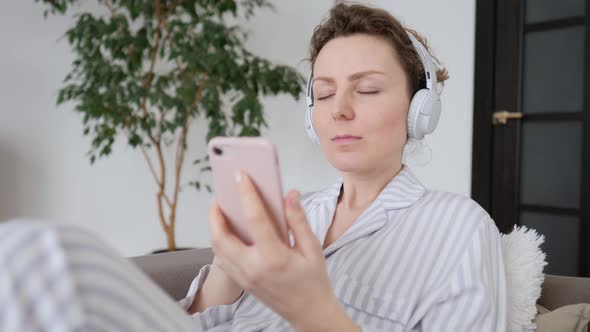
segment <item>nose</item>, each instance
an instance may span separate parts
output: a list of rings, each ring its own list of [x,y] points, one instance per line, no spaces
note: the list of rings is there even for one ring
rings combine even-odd
[[[354,119],[355,114],[354,109],[352,103],[352,98],[346,93],[341,94],[337,94],[334,96],[336,100],[335,101],[335,107],[332,114],[334,120],[350,120]]]

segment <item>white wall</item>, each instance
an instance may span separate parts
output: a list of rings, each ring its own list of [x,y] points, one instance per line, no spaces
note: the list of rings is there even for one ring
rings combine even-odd
[[[165,246],[165,238],[156,218],[155,185],[141,154],[122,144],[117,144],[111,156],[91,166],[85,154],[89,147],[89,140],[82,137],[81,117],[72,111],[70,106],[55,107],[56,94],[73,58],[66,41],[59,38],[72,21],[66,17],[43,18],[41,6],[31,1],[7,0],[0,14],[0,152],[0,220],[26,216],[81,225],[93,230],[125,256],[140,255]],[[429,165],[414,170],[429,187],[470,195],[475,11],[475,0],[439,1],[435,0],[391,1],[368,1],[389,10],[404,22],[427,36],[439,58],[450,71],[451,79],[446,85],[443,97],[443,114],[437,132],[427,139],[433,154]],[[252,36],[249,42],[251,51],[275,61],[294,66],[306,74],[309,69],[306,61],[309,39],[315,26],[328,11],[333,2],[310,0],[301,1],[275,0],[277,12],[262,12],[247,26]],[[318,148],[306,139],[303,127],[304,100],[296,102],[287,97],[265,99],[270,129],[268,134],[279,148],[285,189],[296,188],[304,191],[322,188],[332,182],[336,174],[325,161]],[[183,192],[178,213],[177,239],[179,246],[208,246],[207,210],[211,195],[189,189]],[[195,123],[190,138],[191,156],[205,154],[203,125]],[[187,164],[188,176],[194,175],[196,170]]]

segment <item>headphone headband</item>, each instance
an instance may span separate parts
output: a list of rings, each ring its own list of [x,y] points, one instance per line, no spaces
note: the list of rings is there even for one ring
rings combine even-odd
[[[309,75],[308,77],[306,91],[306,96],[308,107],[309,107],[313,106],[314,102],[313,89],[313,82],[312,84],[313,76],[313,67],[312,70]]]
[[[431,60],[428,52],[425,47],[411,32],[407,31],[407,34],[413,45],[423,65],[424,70],[426,78],[426,88],[430,90],[436,90],[437,79],[436,72],[435,68]]]

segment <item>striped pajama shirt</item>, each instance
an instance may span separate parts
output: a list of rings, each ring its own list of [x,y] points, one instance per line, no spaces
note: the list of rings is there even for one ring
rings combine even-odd
[[[364,331],[506,331],[506,284],[498,231],[488,214],[472,200],[459,195],[427,190],[405,166],[344,234],[324,250],[332,287],[343,308]],[[17,221],[0,224],[0,331],[241,331],[292,331],[288,323],[254,297],[246,293],[233,304],[212,307],[190,316],[186,312],[207,276],[210,266],[203,267],[192,283],[186,297],[176,304],[135,266],[117,254],[92,234],[76,227]],[[322,243],[332,221],[342,184],[341,179],[328,189],[303,196],[302,203],[313,231]]]

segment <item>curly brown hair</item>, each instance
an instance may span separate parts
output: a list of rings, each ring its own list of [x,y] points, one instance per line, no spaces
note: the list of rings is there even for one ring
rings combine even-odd
[[[433,56],[425,38],[412,29],[404,28],[400,22],[386,10],[353,3],[339,3],[331,8],[329,16],[316,27],[312,36],[310,46],[310,60],[313,68],[318,55],[322,48],[331,40],[338,37],[349,36],[355,34],[364,34],[381,37],[391,44],[407,76],[410,96],[426,86],[426,80],[423,65],[407,33],[412,33],[424,46],[434,60],[435,66],[437,67],[436,74],[438,82],[442,83],[449,78],[448,71],[440,66],[440,62]]]

